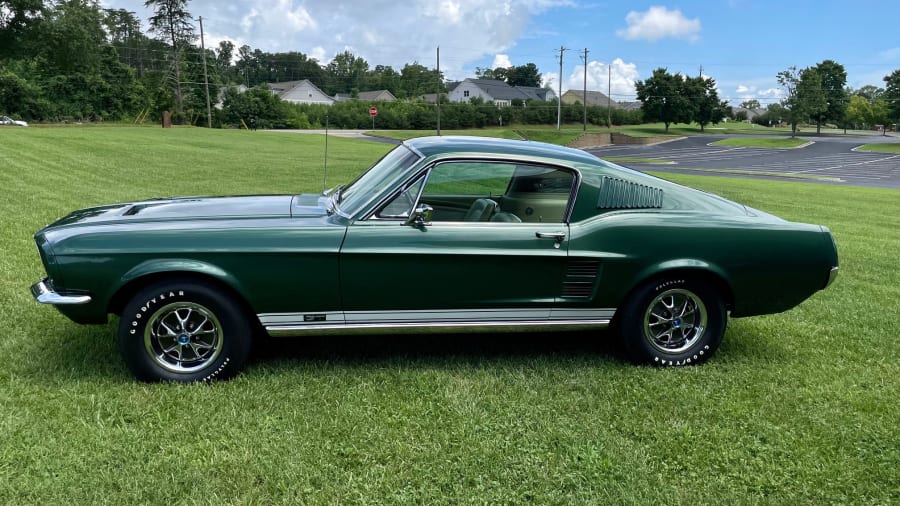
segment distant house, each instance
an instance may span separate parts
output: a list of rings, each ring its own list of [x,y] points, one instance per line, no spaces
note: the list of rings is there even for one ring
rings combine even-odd
[[[294,103],[303,104],[317,104],[332,105],[335,101],[335,99],[327,95],[311,82],[305,79],[298,81],[290,81],[274,83],[267,83],[267,87],[272,93],[277,95],[283,100]]]
[[[225,92],[228,86],[223,86],[218,89],[216,102],[213,107],[219,110],[224,109],[224,104]],[[240,84],[236,86],[231,86],[240,94],[245,93],[249,88],[243,84]]]
[[[751,121],[755,118],[767,112],[765,109],[750,109],[742,107],[733,107],[732,110],[733,115],[737,116],[739,113],[743,112],[746,116],[746,120]]]
[[[468,102],[474,98],[480,98],[486,102],[501,106],[510,106],[513,100],[529,100],[546,101],[555,98],[555,94],[550,89],[531,87],[510,86],[505,81],[480,79],[466,79],[462,81],[448,84],[448,98],[450,102]]]
[[[605,94],[601,92],[588,90],[586,93],[580,90],[567,90],[562,96],[562,102],[566,104],[585,103],[589,106],[601,106],[614,105],[615,103]]]
[[[392,102],[398,99],[388,90],[376,90],[372,91],[359,92],[356,98],[357,100],[366,101],[383,101]],[[334,99],[339,102],[350,100],[354,99],[351,94],[342,94],[340,93],[335,95]]]
[[[641,102],[619,102],[612,100],[605,94],[601,92],[588,90],[585,97],[585,91],[573,90],[567,90],[562,97],[562,102],[565,104],[585,103],[589,106],[600,106],[604,107],[609,106],[613,108],[629,111],[641,108]]]

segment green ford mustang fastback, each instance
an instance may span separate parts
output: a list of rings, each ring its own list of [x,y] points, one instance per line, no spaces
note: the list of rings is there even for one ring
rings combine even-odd
[[[631,358],[640,364],[692,365],[710,358],[723,338],[728,313],[737,317],[786,311],[830,284],[837,274],[838,258],[832,235],[824,226],[793,223],[737,203],[605,162],[584,152],[540,143],[461,137],[425,137],[404,142],[351,183],[316,195],[170,198],[104,206],[73,212],[34,235],[48,276],[31,287],[37,301],[54,305],[76,323],[106,323],[109,313],[120,315],[118,339],[125,362],[140,380],[196,381],[231,377],[241,369],[255,335],[300,336],[311,333],[392,332],[430,329],[495,331],[516,328],[614,328]]]

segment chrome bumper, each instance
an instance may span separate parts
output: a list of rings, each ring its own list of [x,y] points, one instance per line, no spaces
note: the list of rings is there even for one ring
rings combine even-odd
[[[93,299],[88,295],[73,295],[71,296],[61,295],[51,289],[47,282],[47,278],[43,278],[38,282],[31,286],[31,291],[33,296],[39,303],[55,305],[74,305],[87,304]]]
[[[829,287],[835,280],[837,276],[839,271],[839,267],[835,266],[830,270],[827,282],[825,286],[825,288]]]

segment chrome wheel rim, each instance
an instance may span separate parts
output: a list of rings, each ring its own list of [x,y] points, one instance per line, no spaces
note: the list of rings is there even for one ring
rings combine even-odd
[[[144,334],[145,347],[148,354],[156,364],[169,371],[180,373],[189,373],[204,369],[216,360],[221,353],[223,341],[223,333],[219,321],[211,311],[200,304],[185,302],[179,302],[160,307],[150,318]]]
[[[677,354],[692,348],[703,335],[707,326],[707,311],[701,299],[691,291],[683,289],[673,289],[666,291],[659,295],[649,304],[644,317],[644,334],[651,345],[659,351],[670,354]]]

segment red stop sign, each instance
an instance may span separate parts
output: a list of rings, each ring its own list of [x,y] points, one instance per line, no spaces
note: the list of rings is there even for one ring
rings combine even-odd
[[[371,107],[370,106],[369,111],[370,116],[375,116],[379,113],[378,112],[376,107]]]

